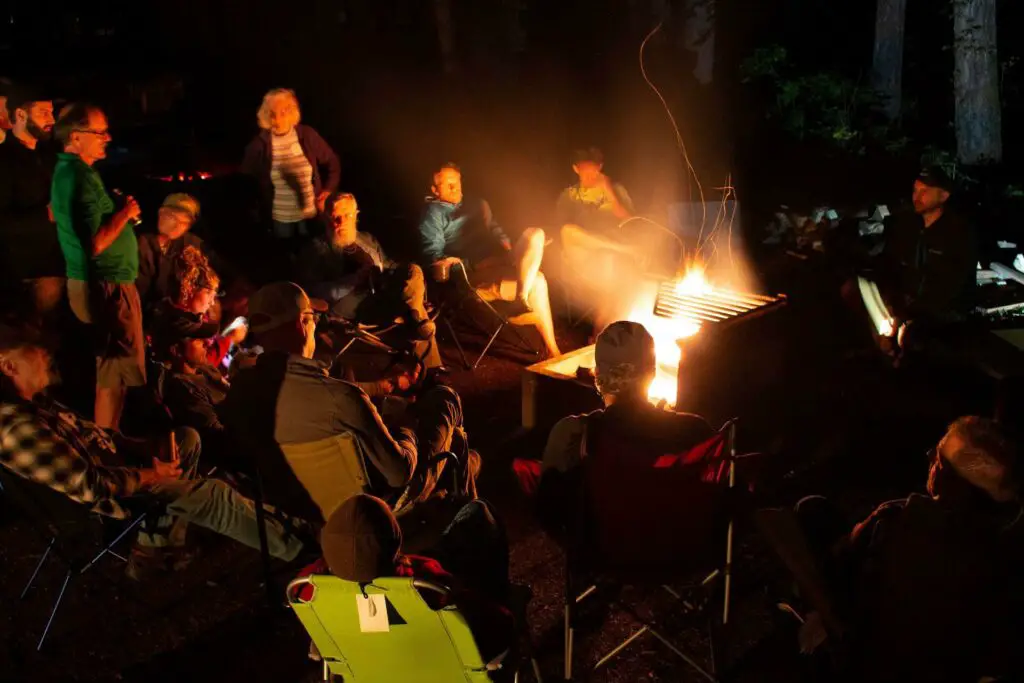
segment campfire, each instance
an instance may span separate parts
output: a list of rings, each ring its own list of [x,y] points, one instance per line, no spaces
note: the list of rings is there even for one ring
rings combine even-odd
[[[653,403],[663,401],[673,407],[677,400],[680,364],[682,353],[680,341],[698,334],[703,325],[724,323],[778,303],[780,298],[739,292],[710,284],[701,265],[692,265],[682,278],[657,282],[653,281],[646,284],[627,318],[644,325],[655,339],[658,370],[648,394]]]
[[[656,375],[647,395],[653,403],[675,407],[691,381],[699,381],[683,361],[684,347],[706,327],[704,334],[726,332],[734,324],[751,319],[785,304],[785,296],[772,297],[749,293],[712,283],[701,266],[693,265],[680,278],[666,280],[645,280],[625,318],[643,324],[654,338],[657,361]],[[523,426],[530,430],[553,416],[562,416],[572,411],[593,410],[593,404],[585,405],[586,397],[593,398],[591,381],[583,378],[595,367],[594,346],[590,345],[530,366],[523,375]],[[691,346],[687,349],[687,357],[700,356],[693,361],[704,366],[707,352]],[[727,343],[725,351],[728,356],[734,353],[733,345]],[[573,386],[583,393],[574,395]]]

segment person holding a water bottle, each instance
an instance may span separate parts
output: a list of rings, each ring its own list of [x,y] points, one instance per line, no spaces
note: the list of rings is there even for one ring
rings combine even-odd
[[[96,343],[97,375],[94,421],[102,428],[117,429],[128,388],[145,384],[145,355],[141,305],[135,282],[138,272],[138,248],[134,228],[140,217],[140,207],[132,197],[118,195],[119,207],[108,193],[94,164],[105,157],[111,137],[105,113],[93,104],[75,103],[65,108],[55,126],[55,136],[63,151],[59,153],[51,188],[51,205],[67,270],[68,295],[72,310],[80,321],[92,325]]]

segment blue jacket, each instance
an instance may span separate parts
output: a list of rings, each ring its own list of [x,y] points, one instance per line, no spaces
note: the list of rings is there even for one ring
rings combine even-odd
[[[419,226],[421,249],[424,262],[429,264],[448,256],[455,256],[474,263],[501,252],[501,243],[509,240],[507,235],[493,217],[493,213],[486,201],[464,201],[458,205],[442,201],[434,197],[427,197],[424,211]]]

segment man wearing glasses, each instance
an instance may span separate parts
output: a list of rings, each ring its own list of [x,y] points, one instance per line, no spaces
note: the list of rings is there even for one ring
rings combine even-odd
[[[403,320],[409,337],[418,342],[416,351],[427,369],[440,366],[440,358],[434,341],[435,325],[429,318],[425,306],[426,288],[422,269],[416,264],[400,264],[387,257],[379,243],[371,234],[358,230],[358,205],[353,194],[337,194],[328,200],[327,209],[330,220],[325,235],[312,241],[301,254],[299,272],[303,284],[312,295],[326,301],[334,314],[352,321],[375,325],[390,326],[397,317]]]
[[[64,151],[59,154],[51,188],[51,205],[66,266],[69,302],[78,320],[92,324],[96,338],[97,378],[94,421],[102,428],[117,429],[128,387],[145,385],[144,345],[141,305],[135,282],[138,272],[138,246],[132,226],[140,217],[140,207],[133,198],[127,197],[118,210],[93,165],[106,156],[106,147],[111,140],[106,117],[100,109],[89,104],[75,103],[65,109],[55,127],[55,136]]]
[[[471,492],[480,460],[471,452],[459,463],[456,479],[466,490],[447,490],[440,480],[447,463],[437,455],[450,450],[462,456],[467,451],[460,398],[451,388],[439,386],[421,394],[408,414],[389,428],[365,392],[354,384],[329,377],[326,368],[314,359],[318,319],[327,306],[322,300],[310,299],[302,288],[291,282],[276,282],[259,289],[249,300],[250,332],[264,351],[253,366],[237,373],[220,412],[225,425],[250,456],[259,462],[262,480],[272,487],[267,500],[304,519],[321,524],[353,491],[338,482],[358,478],[360,490],[382,498],[397,509],[421,502],[443,488],[454,495]]]

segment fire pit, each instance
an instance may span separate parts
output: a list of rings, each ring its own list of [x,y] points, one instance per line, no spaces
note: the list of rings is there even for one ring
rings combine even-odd
[[[703,414],[713,419],[728,419],[732,407],[729,394],[737,391],[749,393],[771,367],[762,354],[763,329],[758,321],[786,305],[785,295],[771,296],[742,292],[710,285],[699,270],[692,270],[683,279],[646,282],[630,314],[625,318],[643,324],[655,339],[658,370],[649,392],[650,401]],[[600,402],[593,387],[594,349],[593,345],[527,367],[523,376],[522,424],[525,428],[546,427],[566,415],[600,407]]]

